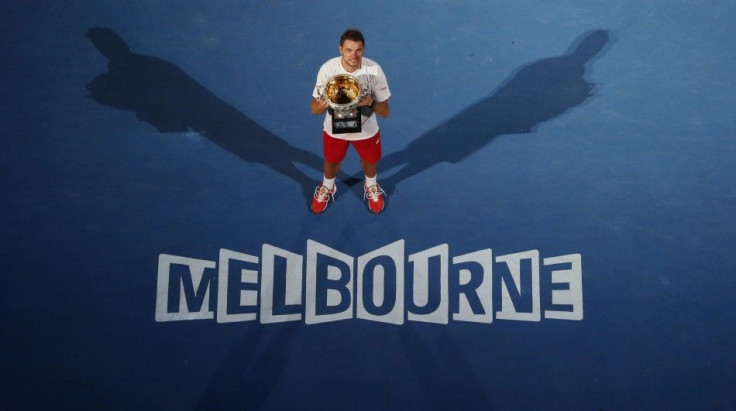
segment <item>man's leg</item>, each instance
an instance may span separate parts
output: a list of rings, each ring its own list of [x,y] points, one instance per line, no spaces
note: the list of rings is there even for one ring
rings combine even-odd
[[[347,152],[348,142],[335,139],[323,132],[324,154],[325,156],[323,182],[316,188],[311,205],[311,208],[314,213],[319,214],[325,211],[331,197],[334,201],[334,195],[336,191],[335,179],[339,172],[342,160]]]
[[[376,214],[382,212],[385,206],[384,193],[377,181],[377,170],[381,155],[380,133],[378,133],[373,138],[353,143],[361,157],[361,165],[365,175],[364,198],[367,200],[369,209]]]
[[[333,182],[338,174],[341,167],[341,162],[336,163],[332,163],[328,161],[324,161],[324,180],[330,180]]]
[[[323,177],[322,186],[334,194],[335,188],[335,181],[341,167],[341,163],[332,163],[328,161],[324,161],[324,173]]]
[[[361,160],[361,165],[365,175],[368,178],[376,178],[377,174],[378,162],[372,163],[366,162],[365,160]]]
[[[361,165],[364,172],[365,178],[365,187],[377,186],[377,173],[378,163],[371,163],[361,159]]]

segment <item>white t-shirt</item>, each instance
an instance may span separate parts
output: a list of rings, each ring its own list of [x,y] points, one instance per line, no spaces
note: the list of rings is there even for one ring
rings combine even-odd
[[[345,70],[341,63],[341,57],[336,57],[329,60],[322,65],[318,73],[316,84],[313,93],[313,98],[320,98],[320,91],[322,91],[329,80],[334,76],[340,74],[349,74],[357,78],[360,83],[366,88],[376,102],[384,102],[391,96],[386,77],[379,64],[371,60],[364,57],[362,59],[361,68],[351,73]],[[371,138],[377,133],[379,129],[375,113],[369,117],[361,116],[362,126],[362,132],[358,133],[332,134],[332,117],[328,110],[325,117],[324,124],[324,130],[331,136],[339,139],[352,140],[359,140]]]

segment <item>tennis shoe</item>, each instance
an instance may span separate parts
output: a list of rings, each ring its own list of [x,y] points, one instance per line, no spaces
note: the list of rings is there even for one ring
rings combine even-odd
[[[376,184],[371,186],[364,186],[364,200],[367,200],[368,207],[373,213],[377,214],[381,213],[384,209],[385,205],[385,201],[384,196],[385,194],[380,185]]]
[[[319,185],[315,190],[313,198],[311,205],[311,210],[316,214],[320,214],[325,211],[331,198],[334,201],[334,195],[337,190],[336,184],[331,190],[323,185]]]

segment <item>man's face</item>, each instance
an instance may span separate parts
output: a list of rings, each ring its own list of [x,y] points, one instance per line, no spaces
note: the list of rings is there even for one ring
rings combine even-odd
[[[342,57],[342,61],[345,68],[350,71],[356,70],[360,68],[363,54],[363,43],[350,40],[345,40],[339,48],[340,53]]]

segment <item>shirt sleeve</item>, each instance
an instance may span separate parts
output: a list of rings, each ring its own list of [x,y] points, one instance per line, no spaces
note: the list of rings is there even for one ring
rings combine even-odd
[[[320,69],[318,73],[316,81],[312,96],[315,98],[321,98],[320,93],[324,88],[328,80],[327,72],[326,68],[327,62],[320,67]]]
[[[381,102],[388,100],[391,95],[386,76],[379,65],[377,71],[375,78],[375,83],[372,89],[373,94],[376,101]]]

